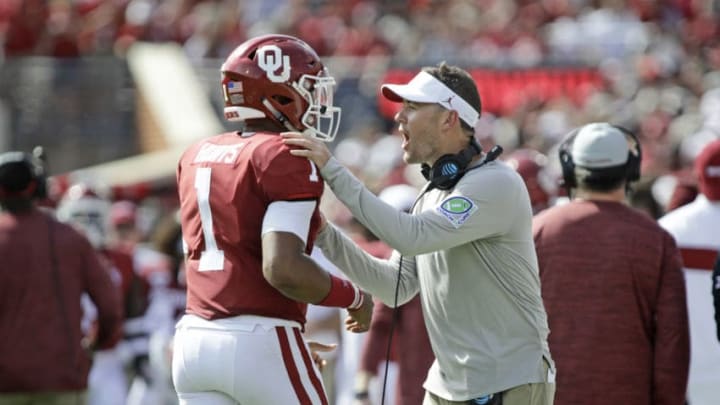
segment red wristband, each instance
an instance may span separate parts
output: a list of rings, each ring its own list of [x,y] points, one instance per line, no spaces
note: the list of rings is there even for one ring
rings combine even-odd
[[[331,286],[328,295],[321,301],[317,305],[323,306],[348,308],[352,310],[357,309],[363,304],[363,295],[360,290],[349,281],[330,274]]]

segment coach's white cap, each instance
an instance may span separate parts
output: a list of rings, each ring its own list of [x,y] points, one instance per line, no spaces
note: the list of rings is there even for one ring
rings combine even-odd
[[[382,85],[381,89],[383,96],[392,101],[397,102],[401,102],[404,100],[421,103],[437,103],[449,110],[453,110],[458,112],[460,119],[474,129],[479,117],[479,112],[474,108],[465,100],[439,80],[427,72],[421,71],[408,83],[404,85],[398,84],[386,84]]]
[[[584,126],[580,129],[572,143],[571,155],[574,165],[590,169],[599,169],[623,165],[627,162],[629,154],[629,146],[627,137],[620,129],[607,123],[592,123]]]

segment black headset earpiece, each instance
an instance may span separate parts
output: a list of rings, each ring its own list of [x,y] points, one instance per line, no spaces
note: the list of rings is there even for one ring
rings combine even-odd
[[[627,170],[626,179],[629,182],[634,182],[639,180],[641,176],[641,170],[642,152],[640,142],[636,135],[631,131],[621,126],[615,125],[614,127],[624,133],[628,139],[630,139],[633,145],[630,149],[626,165]]]
[[[448,190],[454,187],[462,177],[466,171],[468,166],[474,157],[480,154],[482,150],[479,144],[475,138],[471,137],[468,146],[456,154],[446,154],[437,159],[435,163],[431,166],[423,163],[421,171],[426,180],[430,182],[432,187],[444,190]]]
[[[575,166],[572,158],[571,151],[573,141],[580,129],[578,128],[568,133],[560,146],[558,151],[562,174],[562,186],[569,190],[569,189],[577,187],[577,184],[575,176]]]
[[[569,133],[559,147],[558,153],[562,171],[563,181],[562,186],[569,190],[569,189],[577,187],[577,182],[575,174],[575,166],[571,152],[573,142],[581,128],[577,128]],[[633,144],[629,151],[627,160],[625,164],[626,170],[625,178],[628,183],[638,181],[641,175],[640,167],[642,158],[641,146],[638,138],[633,132],[621,126],[614,125],[612,126],[622,132]]]
[[[43,199],[47,197],[47,186],[46,175],[42,159],[42,150],[36,148],[36,152],[32,154],[21,152],[7,152],[1,155],[0,156],[0,167],[10,164],[22,164],[26,166],[31,175],[31,181],[36,182],[32,195],[29,196],[34,199]]]

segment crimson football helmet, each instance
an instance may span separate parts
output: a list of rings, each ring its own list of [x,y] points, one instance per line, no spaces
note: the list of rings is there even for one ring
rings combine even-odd
[[[257,119],[268,119],[280,124],[291,131],[299,131],[320,140],[328,142],[333,141],[339,126],[341,108],[332,105],[335,81],[328,73],[326,68],[315,51],[303,41],[295,37],[282,35],[265,35],[248,40],[236,48],[221,66],[222,88],[225,102],[224,115],[228,121],[241,121]]]
[[[548,207],[557,194],[557,188],[556,184],[548,170],[548,160],[545,155],[537,151],[530,149],[517,149],[506,157],[505,161],[518,172],[523,179],[529,192],[533,212],[536,213]]]

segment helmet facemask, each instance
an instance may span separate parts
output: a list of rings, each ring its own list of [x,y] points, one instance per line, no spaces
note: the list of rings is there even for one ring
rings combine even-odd
[[[341,113],[341,108],[333,105],[335,82],[334,78],[330,76],[319,76],[303,75],[297,83],[292,83],[297,92],[308,102],[308,108],[301,118],[301,122],[306,128],[303,133],[316,139],[326,142],[333,142],[339,128]]]

